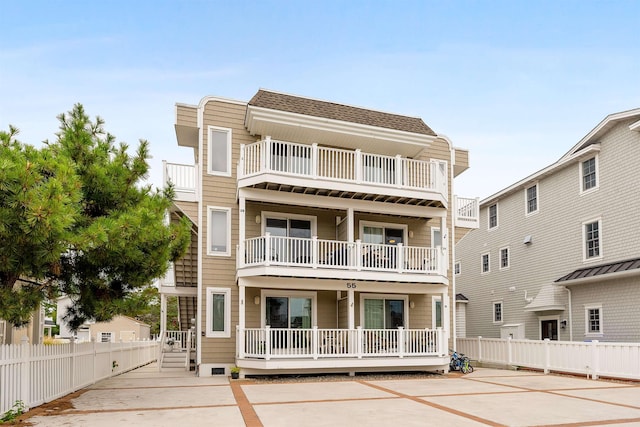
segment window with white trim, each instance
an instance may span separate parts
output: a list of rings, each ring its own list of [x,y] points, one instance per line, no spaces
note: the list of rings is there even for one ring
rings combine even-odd
[[[510,262],[509,247],[505,247],[500,249],[500,270],[505,269],[509,267]]]
[[[224,128],[212,126],[208,126],[208,174],[226,176],[231,176],[232,135],[232,130],[229,128]]]
[[[207,209],[208,229],[207,238],[207,254],[215,256],[231,256],[231,209],[222,207],[208,206]]]
[[[461,274],[461,263],[460,261],[456,261],[454,265],[454,274],[457,275]]]
[[[481,255],[481,272],[484,273],[488,273],[490,270],[490,258],[489,253],[488,253]]]
[[[432,326],[434,329],[442,326],[442,298],[439,296],[432,296]]]
[[[498,226],[498,208],[497,203],[490,206],[489,205],[488,212],[488,228],[490,229],[494,228]]]
[[[213,338],[229,338],[231,335],[231,288],[226,288],[206,287],[206,337]]]
[[[585,192],[594,189],[598,188],[598,160],[597,156],[596,156],[584,161],[580,163],[581,185],[581,192]]]
[[[585,335],[603,335],[602,320],[602,304],[596,304],[594,305],[585,305]]]
[[[496,301],[492,303],[493,313],[493,323],[502,323],[503,321],[503,302],[501,301]]]
[[[525,189],[526,207],[526,214],[528,215],[534,213],[538,211],[538,184],[529,187]]]
[[[598,219],[583,223],[583,252],[584,260],[598,259],[602,258],[601,241],[601,220]]]

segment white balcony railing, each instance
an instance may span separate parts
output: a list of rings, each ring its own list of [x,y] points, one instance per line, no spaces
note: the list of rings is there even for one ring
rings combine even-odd
[[[479,228],[479,199],[475,198],[464,198],[455,196],[455,225],[458,226],[470,228]]]
[[[163,167],[164,183],[167,184],[170,182],[173,184],[176,198],[177,200],[192,201],[196,201],[197,177],[195,165],[189,165],[170,163],[163,161]]]
[[[242,255],[238,258],[245,261],[240,263],[239,268],[260,265],[269,266],[273,265],[299,267],[397,272],[401,273],[446,274],[446,265],[444,258],[443,251],[439,248],[364,243],[359,240],[352,242],[316,239],[273,236],[268,232],[263,236],[248,239],[240,243],[239,252]]]
[[[395,329],[364,329],[360,327],[353,329],[320,329],[316,327],[301,329],[266,328],[238,328],[237,351],[238,359],[256,358],[265,360],[294,358],[298,359],[383,357],[440,356],[447,355],[447,347],[442,329],[406,329],[402,327]]]
[[[441,160],[423,161],[405,158],[364,153],[359,150],[354,151],[324,147],[272,140],[269,138],[252,144],[241,145],[241,155],[238,167],[238,180],[264,173],[270,173],[360,184],[364,183],[378,186],[437,192],[447,199],[447,162]]]

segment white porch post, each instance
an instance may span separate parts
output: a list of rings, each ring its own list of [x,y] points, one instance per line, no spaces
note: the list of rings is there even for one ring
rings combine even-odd
[[[347,293],[348,299],[347,298],[348,304],[348,329],[351,330],[355,329],[355,312],[354,295],[355,293],[353,289],[348,289]]]
[[[354,209],[352,208],[348,208],[347,211],[347,217],[348,233],[347,238],[348,242],[354,242],[355,237],[355,233],[354,226],[355,228],[354,219]]]
[[[448,341],[452,335],[450,329],[451,322],[450,319],[450,303],[448,294],[449,293],[445,292],[441,294],[442,320],[443,336],[444,334],[443,340],[445,347],[442,348],[445,355],[448,351]]]
[[[440,226],[441,234],[442,248],[442,252],[441,256],[442,264],[440,268],[441,274],[446,275],[449,268],[449,231],[447,228],[447,221],[446,217],[442,217]]]
[[[167,299],[166,294],[162,293],[160,294],[161,300],[160,325],[160,334],[164,334],[167,328]]]
[[[240,328],[243,329],[245,328],[245,316],[246,312],[245,295],[246,294],[245,289],[245,285],[240,281],[243,279],[239,279],[238,287],[239,295],[238,294],[239,302],[239,318],[238,323]]]
[[[244,267],[245,261],[245,255],[246,217],[246,198],[243,196],[239,196],[239,236],[238,240],[239,244],[237,254],[237,263],[236,263],[238,267]]]
[[[245,318],[246,306],[245,301],[246,289],[245,285],[241,283],[241,279],[239,279],[238,287],[239,293],[238,297],[239,299],[239,317],[238,326],[236,329],[236,339],[237,357],[240,359],[244,358],[245,350],[244,346],[245,340],[244,336],[245,332]]]

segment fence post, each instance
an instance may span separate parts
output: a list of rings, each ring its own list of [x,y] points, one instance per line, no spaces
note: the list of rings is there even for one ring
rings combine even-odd
[[[543,346],[544,350],[544,359],[545,357],[544,364],[544,373],[547,374],[550,372],[550,339],[545,337]]]
[[[316,360],[318,359],[318,350],[319,344],[318,329],[317,325],[316,325],[312,327],[312,339],[311,344],[312,342],[312,349],[313,359]]]
[[[265,329],[266,333],[265,340],[265,360],[270,360],[271,350],[271,332],[270,325],[266,325]]]
[[[398,345],[399,357],[402,358],[404,357],[405,335],[404,332],[404,327],[400,326],[397,331],[398,335]]]
[[[507,342],[507,365],[512,365],[513,358],[512,355],[512,347],[511,342],[512,338],[509,336],[507,339],[506,344]]]
[[[477,343],[478,341],[478,361],[480,364],[483,360],[482,351],[482,336],[478,336]]]
[[[598,375],[599,369],[599,340],[592,340],[591,345],[592,345],[591,352],[591,361],[592,367],[591,378],[596,381],[599,377]]]
[[[357,326],[356,329],[356,352],[358,359],[362,359],[363,345],[363,331],[361,326]]]
[[[20,399],[28,410],[30,406],[30,383],[31,385],[30,376],[30,351],[31,347],[27,336],[23,336],[21,340],[21,363],[20,372],[21,376],[20,393]]]
[[[70,389],[75,391],[76,379],[76,340],[73,336],[70,341],[70,360],[71,380]]]

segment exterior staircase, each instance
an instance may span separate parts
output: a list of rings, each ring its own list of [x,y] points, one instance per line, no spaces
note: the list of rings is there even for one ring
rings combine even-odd
[[[195,354],[194,342],[192,333],[188,331],[166,331],[162,336],[160,344],[161,352],[158,366],[160,371],[180,370],[190,370],[194,367],[191,359]]]

